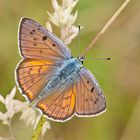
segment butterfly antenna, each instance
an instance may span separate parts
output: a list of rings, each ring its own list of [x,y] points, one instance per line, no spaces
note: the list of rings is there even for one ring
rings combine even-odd
[[[104,58],[90,58],[90,60],[112,60],[112,58],[111,57],[108,57]],[[88,59],[89,59],[89,58],[88,57]]]
[[[78,28],[78,56],[80,53],[80,37],[81,25],[79,23]]]
[[[103,27],[100,31],[91,42],[87,48],[83,51],[82,56],[85,56],[90,49],[94,47],[96,43],[99,39],[107,30],[112,24],[115,20],[120,14],[131,0],[125,0],[124,2],[120,7],[108,21]]]
[[[113,58],[110,57],[106,58],[106,60],[113,60],[111,59]]]

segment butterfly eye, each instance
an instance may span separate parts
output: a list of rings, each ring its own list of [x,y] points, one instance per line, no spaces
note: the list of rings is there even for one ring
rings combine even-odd
[[[77,58],[81,63],[83,66],[83,62],[85,58],[85,57],[77,57]]]

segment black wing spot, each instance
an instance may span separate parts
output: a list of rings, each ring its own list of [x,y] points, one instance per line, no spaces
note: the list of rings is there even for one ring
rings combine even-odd
[[[92,93],[94,91],[94,87],[92,87],[91,90]]]
[[[40,48],[40,54],[44,53],[43,52]]]
[[[36,43],[33,43],[34,46],[36,46]]]
[[[33,38],[34,41],[38,39],[34,38]]]
[[[98,98],[94,101],[95,105],[98,101]]]
[[[41,66],[38,70],[39,75],[41,71]]]
[[[33,70],[33,68],[28,69],[31,70]]]
[[[33,70],[33,68],[30,68],[29,71]]]
[[[47,40],[47,36],[43,36],[42,38],[43,40]]]
[[[89,83],[89,80],[87,80],[87,83]]]
[[[30,34],[33,34],[31,31]]]
[[[35,32],[34,28],[32,31],[33,32]]]
[[[54,43],[51,45],[56,46]]]

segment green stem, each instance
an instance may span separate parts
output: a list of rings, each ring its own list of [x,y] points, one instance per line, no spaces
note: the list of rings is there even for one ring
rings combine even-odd
[[[11,135],[11,139],[14,140],[15,139],[13,133],[11,125],[11,120],[10,120],[8,125],[10,134]]]
[[[46,121],[46,117],[45,117],[42,115],[34,131],[32,136],[32,140],[38,140],[41,132],[42,131],[42,127],[45,121]]]

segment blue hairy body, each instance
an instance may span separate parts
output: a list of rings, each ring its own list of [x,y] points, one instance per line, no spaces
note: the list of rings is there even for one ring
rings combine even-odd
[[[78,75],[78,71],[80,71],[81,66],[82,68],[82,63],[76,58],[73,58],[63,61],[63,63],[57,68],[55,73],[54,74],[53,76],[52,74],[52,80],[51,78],[47,84],[46,84],[41,92],[38,97],[41,99],[42,99],[47,96],[54,92],[55,91],[59,89],[61,90],[62,89],[66,87],[66,86],[70,86],[70,84],[74,81],[76,76]],[[61,86],[61,89],[60,88]]]

